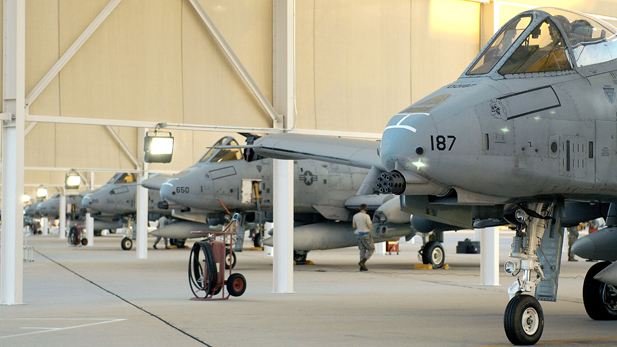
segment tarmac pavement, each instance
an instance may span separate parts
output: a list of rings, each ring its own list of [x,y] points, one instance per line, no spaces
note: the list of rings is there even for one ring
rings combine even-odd
[[[187,272],[190,248],[152,249],[154,238],[149,239],[148,259],[137,260],[135,250],[123,251],[120,247],[120,235],[96,237],[93,247],[72,247],[55,235],[29,236],[27,244],[35,248],[34,262],[24,262],[24,305],[0,306],[0,346],[282,346],[510,346],[503,330],[503,314],[508,301],[506,290],[515,279],[500,270],[500,286],[480,286],[480,254],[455,254],[456,242],[475,237],[473,230],[445,233],[446,262],[451,266],[449,270],[413,270],[413,264],[421,263],[416,255],[421,243],[401,243],[399,255],[374,255],[367,263],[370,272],[358,272],[358,248],[310,252],[308,258],[316,264],[294,266],[294,294],[273,294],[272,259],[262,251],[249,251],[249,240],[245,241],[245,250],[237,255],[236,272],[246,276],[247,288],[244,295],[224,301],[192,301]],[[565,346],[617,346],[617,321],[592,321],[585,312],[581,296],[583,277],[592,263],[580,260],[576,262],[563,261],[557,303],[541,302],[546,319],[541,344]],[[500,232],[500,264],[507,260],[512,232]]]

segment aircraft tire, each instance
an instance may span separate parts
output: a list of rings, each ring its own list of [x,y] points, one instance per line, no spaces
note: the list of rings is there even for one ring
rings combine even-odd
[[[124,237],[121,242],[121,246],[123,250],[130,250],[132,247],[133,243],[131,239],[127,237]]]
[[[591,267],[586,274],[583,285],[583,298],[585,310],[591,319],[598,320],[617,320],[617,289],[613,286],[594,279],[597,274],[612,263],[608,262],[599,262]]]
[[[543,310],[540,304],[533,296],[527,295],[517,295],[511,299],[506,308],[504,315],[504,327],[507,337],[512,344],[517,345],[532,345],[538,342],[543,332],[544,324]]]
[[[296,263],[302,263],[306,262],[308,251],[294,251],[294,255],[293,258]]]
[[[235,272],[234,274],[231,274],[227,280],[226,284],[229,295],[237,297],[243,295],[246,289],[246,280],[244,276]]]
[[[256,233],[253,239],[254,247],[263,248],[263,239],[261,233],[262,232],[257,232],[259,233]]]
[[[433,266],[433,268],[440,268],[444,265],[445,261],[445,252],[443,247],[439,241],[430,241],[424,246],[422,254],[423,260],[422,258],[424,264],[429,264]]]
[[[229,269],[231,265],[231,269],[235,268],[236,262],[236,257],[235,252],[232,251],[230,257],[230,250],[227,249],[226,251],[225,264],[225,269]]]

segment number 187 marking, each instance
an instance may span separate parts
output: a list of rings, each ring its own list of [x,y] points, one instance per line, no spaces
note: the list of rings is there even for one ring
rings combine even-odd
[[[431,135],[431,150],[446,151],[444,150],[451,151],[452,148],[456,140],[456,136],[450,135],[445,136],[443,135],[439,135],[435,136]],[[448,147],[447,142],[451,141]]]

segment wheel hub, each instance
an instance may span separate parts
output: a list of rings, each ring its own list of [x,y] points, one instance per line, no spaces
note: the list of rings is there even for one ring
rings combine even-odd
[[[435,248],[432,254],[432,259],[435,264],[441,264],[441,263],[443,260],[443,253],[440,248]]]
[[[614,286],[607,284],[605,284],[602,289],[602,299],[607,308],[611,309],[609,310],[617,311],[617,290]]]
[[[529,307],[524,312],[522,316],[522,325],[523,329],[527,335],[531,335],[535,334],[539,326],[539,319],[537,311],[533,308]]]

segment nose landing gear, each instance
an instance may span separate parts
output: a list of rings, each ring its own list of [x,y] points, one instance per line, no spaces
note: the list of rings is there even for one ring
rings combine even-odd
[[[538,300],[555,301],[557,292],[557,282],[560,269],[561,249],[563,238],[563,231],[560,224],[560,218],[563,207],[563,202],[558,203],[538,203],[530,205],[530,209],[521,206],[521,210],[516,212],[516,234],[513,239],[510,256],[518,259],[517,264],[511,261],[506,262],[505,266],[506,272],[518,277],[508,290],[510,299],[504,314],[504,330],[510,342],[516,345],[532,345],[538,342],[543,332],[544,324],[544,317],[542,308]]]

